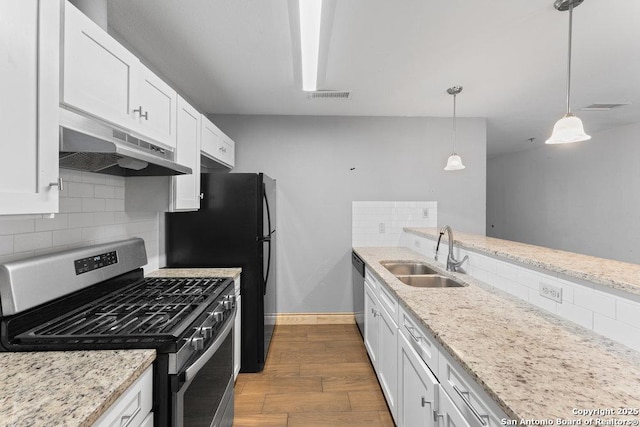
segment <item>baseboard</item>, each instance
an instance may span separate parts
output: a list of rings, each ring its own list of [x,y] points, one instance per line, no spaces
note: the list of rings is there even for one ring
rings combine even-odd
[[[274,315],[268,315],[265,320],[267,324],[290,325],[304,325],[337,324],[355,324],[354,313],[279,313]]]

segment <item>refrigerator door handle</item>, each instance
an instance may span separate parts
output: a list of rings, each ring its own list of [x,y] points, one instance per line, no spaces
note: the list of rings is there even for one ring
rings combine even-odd
[[[270,210],[269,201],[266,194],[266,187],[263,182],[263,196],[264,202],[266,207],[267,215],[268,228],[269,232],[268,236],[263,236],[261,241],[268,243],[268,248],[267,269],[263,285],[263,295],[266,295],[268,279],[269,277],[271,261],[271,252],[272,248],[271,243],[271,236],[275,233],[275,229],[272,229]]]

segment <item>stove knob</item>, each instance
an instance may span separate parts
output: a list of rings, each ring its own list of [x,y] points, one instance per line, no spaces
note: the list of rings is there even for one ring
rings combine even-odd
[[[225,310],[231,310],[233,307],[233,301],[228,300],[224,300],[222,303]]]
[[[220,322],[223,321],[224,317],[224,313],[221,311],[215,311],[211,314],[213,314],[213,317],[216,322]]]
[[[210,326],[200,327],[199,330],[200,334],[206,339],[211,338],[213,335],[213,328]]]
[[[202,337],[194,337],[190,339],[190,344],[194,350],[198,351],[203,350],[204,346],[204,338]]]

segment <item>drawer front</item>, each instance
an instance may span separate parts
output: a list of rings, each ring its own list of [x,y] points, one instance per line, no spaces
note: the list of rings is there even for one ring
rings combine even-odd
[[[427,365],[434,373],[438,373],[439,354],[439,350],[434,339],[431,334],[427,333],[412,316],[403,307],[399,307],[399,318],[400,316],[399,327],[400,331],[404,335]]]
[[[378,292],[379,284],[377,280],[369,270],[365,266],[365,285],[377,298]]]
[[[398,304],[397,297],[389,290],[385,284],[379,283],[378,292],[378,297],[381,304],[386,310],[393,319],[396,324],[398,324],[399,315],[398,314]]]
[[[112,427],[116,426],[127,427],[136,427],[141,425],[152,409],[153,399],[153,369],[151,365],[125,392],[116,401],[107,411],[94,425],[97,427]]]
[[[440,354],[440,359],[439,363],[440,369],[438,376],[443,388],[472,427],[500,427],[504,425],[499,421],[503,418],[508,418],[497,406],[489,396],[471,379],[467,373],[447,356]]]

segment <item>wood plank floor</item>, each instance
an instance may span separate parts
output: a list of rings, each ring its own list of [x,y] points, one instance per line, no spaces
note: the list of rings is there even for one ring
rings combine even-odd
[[[367,355],[360,335],[355,324],[343,325],[278,325],[275,330],[264,371],[256,374],[239,374],[235,388],[235,410],[234,427],[322,427],[357,426],[380,427],[395,426]]]

